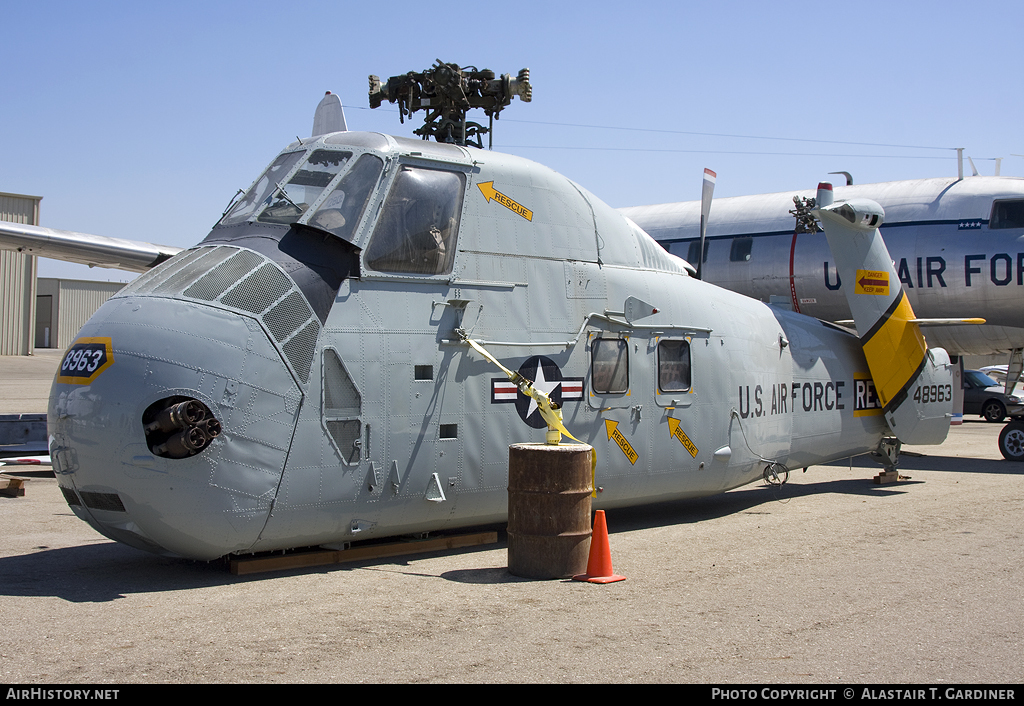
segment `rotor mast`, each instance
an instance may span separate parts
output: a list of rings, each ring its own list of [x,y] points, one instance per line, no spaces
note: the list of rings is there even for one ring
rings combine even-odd
[[[392,77],[382,84],[378,75],[369,75],[369,100],[371,108],[377,108],[385,101],[398,104],[401,123],[419,109],[425,112],[424,125],[413,132],[426,140],[433,138],[439,142],[482,148],[482,135],[489,134],[488,149],[492,146],[493,121],[499,117],[499,112],[517,96],[524,102],[532,101],[532,90],[529,68],[521,69],[515,79],[506,73],[498,77],[489,69],[478,70],[475,66],[461,67],[438,59],[433,67],[422,72],[414,72]],[[476,108],[483,109],[489,120],[488,127],[467,120],[467,111]]]

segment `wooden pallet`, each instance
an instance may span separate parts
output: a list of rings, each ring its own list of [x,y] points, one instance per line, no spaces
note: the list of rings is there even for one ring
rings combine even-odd
[[[342,550],[321,549],[283,554],[233,558],[229,562],[230,572],[235,575],[243,575],[352,562],[446,550],[497,543],[497,531],[472,534],[445,536],[420,540],[358,546]]]
[[[25,495],[24,480],[19,478],[10,478],[4,477],[0,479],[0,496],[9,497],[21,497]]]

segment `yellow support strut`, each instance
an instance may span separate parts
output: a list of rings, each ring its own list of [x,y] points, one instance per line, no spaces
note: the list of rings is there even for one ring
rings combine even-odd
[[[504,372],[523,394],[533,399],[537,404],[543,419],[548,426],[547,444],[558,445],[562,434],[580,444],[589,446],[572,435],[564,425],[560,407],[552,401],[547,394],[533,387],[533,382],[520,374],[505,367],[478,343],[467,336],[460,334],[471,347]],[[591,445],[592,475],[595,480],[593,497],[596,497],[596,450]]]

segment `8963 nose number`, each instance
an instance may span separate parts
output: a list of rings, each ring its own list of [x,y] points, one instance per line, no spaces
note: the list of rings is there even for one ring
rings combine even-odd
[[[77,339],[68,350],[62,362],[57,381],[62,383],[87,385],[92,383],[102,372],[114,362],[112,352],[112,339],[108,337],[89,337]]]

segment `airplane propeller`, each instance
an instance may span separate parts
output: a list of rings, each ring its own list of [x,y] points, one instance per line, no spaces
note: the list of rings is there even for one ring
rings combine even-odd
[[[706,230],[717,174],[711,170],[705,167],[704,172],[701,205],[700,236],[700,241],[698,255],[696,266],[696,279],[702,279],[702,263],[704,259]]]

